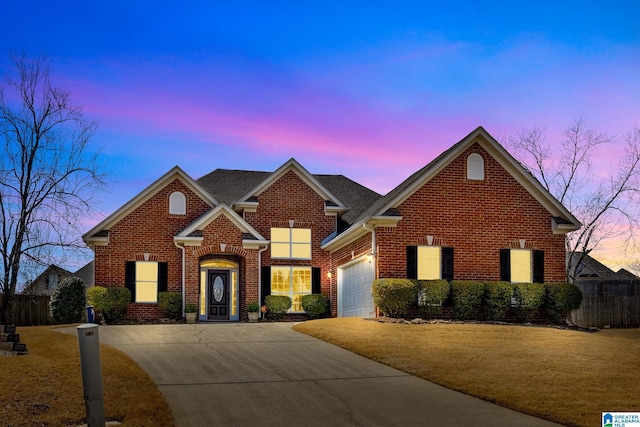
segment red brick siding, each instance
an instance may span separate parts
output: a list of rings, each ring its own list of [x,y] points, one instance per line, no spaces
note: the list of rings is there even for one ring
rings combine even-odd
[[[175,179],[160,190],[136,209],[123,218],[109,230],[109,244],[105,246],[97,246],[95,252],[95,284],[101,286],[124,286],[125,274],[125,262],[140,259],[142,254],[149,253],[154,260],[168,263],[168,291],[181,291],[181,252],[174,244],[172,239],[177,233],[211,208],[179,180]],[[155,304],[130,304],[126,317],[134,319],[146,319],[161,317]],[[186,197],[186,215],[169,215],[169,195],[175,191],[181,191]]]
[[[288,227],[288,220],[295,220],[294,227],[311,228],[312,242],[312,260],[293,260],[271,259],[270,248],[262,254],[262,265],[266,266],[277,265],[310,266],[321,268],[321,289],[327,296],[332,293],[327,275],[329,263],[329,253],[321,249],[321,242],[336,229],[336,216],[326,216],[324,211],[325,207],[324,200],[304,181],[294,171],[289,171],[262,192],[258,197],[259,204],[256,212],[245,212],[245,220],[263,236],[269,240],[271,227]]]
[[[552,235],[550,213],[496,161],[478,145],[474,144],[412,195],[398,207],[403,219],[399,223],[397,228],[381,228],[376,230],[379,250],[379,277],[406,277],[406,245],[416,245],[428,235],[433,235],[444,246],[454,247],[454,279],[500,280],[500,270],[499,249],[509,248],[514,240],[526,239],[527,247],[545,251],[545,281],[565,281],[564,254],[564,235]],[[481,154],[485,162],[485,181],[467,181],[466,176],[466,158],[472,151]]]

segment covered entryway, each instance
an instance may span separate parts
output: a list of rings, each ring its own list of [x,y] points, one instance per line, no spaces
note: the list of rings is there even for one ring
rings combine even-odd
[[[224,259],[201,260],[200,267],[200,304],[199,321],[212,321],[239,320],[239,306],[238,263]]]
[[[338,268],[338,317],[355,317],[370,318],[375,316],[375,308],[372,295],[372,285],[374,278],[374,264],[366,257],[361,257],[343,266]]]

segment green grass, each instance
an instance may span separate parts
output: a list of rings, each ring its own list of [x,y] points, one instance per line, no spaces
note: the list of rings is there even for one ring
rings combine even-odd
[[[19,339],[27,345],[29,354],[16,357],[0,358],[1,373],[0,378],[0,423],[4,426],[75,426],[85,423],[86,414],[85,410],[80,365],[78,337],[56,332],[52,326],[18,327]],[[123,426],[171,426],[176,425],[164,398],[148,375],[125,354],[109,346],[101,345],[101,359],[103,374],[105,415],[107,421],[121,421]]]
[[[348,318],[314,320],[298,324],[293,329],[340,346],[356,353],[449,388],[496,403],[502,406],[570,426],[589,426],[600,425],[602,411],[640,411],[640,329],[624,330],[607,330],[591,333],[540,327],[507,326],[478,324],[431,324],[411,325],[384,323],[368,320]]]

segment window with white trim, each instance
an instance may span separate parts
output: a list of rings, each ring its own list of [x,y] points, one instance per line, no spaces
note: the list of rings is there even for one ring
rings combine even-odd
[[[417,251],[417,280],[434,280],[441,279],[441,250],[440,246],[418,246]]]
[[[180,192],[173,192],[169,197],[169,214],[182,215],[186,215],[186,198],[184,194]]]
[[[271,295],[283,295],[291,297],[292,305],[289,312],[303,312],[302,303],[302,296],[312,293],[312,267],[277,266],[271,266]]]
[[[157,303],[158,289],[158,263],[149,261],[137,261],[135,264],[135,303]]]
[[[528,249],[510,249],[510,262],[511,282],[516,283],[528,283],[532,282],[532,252]]]
[[[271,229],[271,258],[276,259],[311,259],[311,229],[301,228],[279,228],[275,227]]]
[[[480,154],[476,153],[471,153],[467,158],[467,180],[484,180],[484,159]]]

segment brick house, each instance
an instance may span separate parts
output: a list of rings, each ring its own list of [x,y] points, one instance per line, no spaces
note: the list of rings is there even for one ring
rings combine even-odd
[[[158,291],[183,291],[184,303],[198,305],[199,320],[246,320],[246,305],[270,294],[290,295],[293,300],[292,314],[301,312],[300,296],[310,293],[322,293],[330,297],[332,316],[374,316],[370,285],[375,278],[391,277],[499,280],[518,282],[565,281],[565,234],[581,227],[576,218],[540,185],[506,150],[480,127],[411,176],[386,195],[382,196],[341,175],[313,175],[292,158],[274,172],[245,171],[218,169],[196,181],[176,166],[83,236],[83,240],[95,251],[95,285],[127,287],[133,293],[127,316],[133,319],[151,319],[163,316],[157,306]]]

